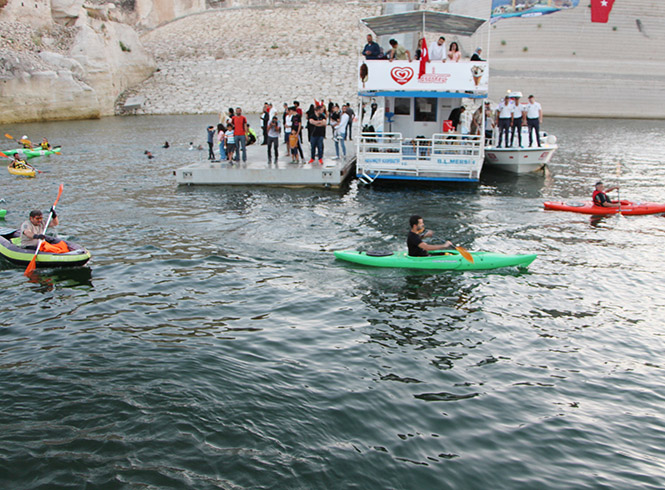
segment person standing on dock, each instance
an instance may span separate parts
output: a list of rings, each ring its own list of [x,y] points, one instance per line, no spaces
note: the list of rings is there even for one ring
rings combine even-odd
[[[426,231],[423,218],[418,215],[412,215],[409,220],[410,229],[407,238],[408,255],[416,257],[423,256],[429,256],[428,252],[431,251],[449,249],[453,248],[453,244],[449,241],[447,241],[441,245],[431,245],[423,241],[423,238],[429,238],[434,234],[430,229]]]
[[[207,127],[207,142],[209,151],[208,160],[214,161],[215,160],[214,147],[214,137],[216,133],[214,126],[211,125]]]
[[[247,119],[242,114],[242,109],[237,106],[235,114],[232,118],[233,123],[236,152],[235,161],[240,162],[240,153],[242,150],[242,159],[245,164],[247,160],[246,143],[246,136],[248,129]]]
[[[541,147],[540,138],[540,124],[542,124],[542,108],[540,103],[536,102],[534,95],[529,95],[528,100],[529,101],[526,107],[526,119],[529,135],[529,148],[533,143],[532,129],[535,131],[537,147]]]
[[[346,151],[345,142],[347,129],[349,122],[349,116],[347,112],[347,106],[343,104],[342,109],[342,114],[340,118],[338,123],[334,127],[333,139],[335,144],[336,155],[335,160],[340,158],[339,148],[341,144],[343,159],[346,160]]]
[[[281,127],[278,120],[277,116],[273,116],[268,125],[267,132],[267,145],[268,165],[272,164],[271,148],[274,148],[274,161],[276,167],[279,155],[279,137],[281,133]]]
[[[267,140],[268,136],[267,133],[270,120],[269,109],[269,103],[265,102],[263,107],[263,111],[260,119],[262,124],[260,124],[263,137],[263,141],[262,141],[261,145],[267,145],[268,141]]]
[[[499,136],[497,148],[501,148],[502,144],[502,139],[505,135],[504,143],[507,148],[509,141],[509,132],[513,118],[513,105],[507,95],[506,95],[503,102],[501,102],[497,108],[497,123],[499,130]]]
[[[323,112],[323,105],[317,105],[312,116],[308,122],[312,127],[312,131],[310,139],[311,153],[311,158],[308,163],[314,163],[318,153],[318,160],[319,164],[323,165],[323,153],[324,149],[323,147],[326,125],[326,117]]]

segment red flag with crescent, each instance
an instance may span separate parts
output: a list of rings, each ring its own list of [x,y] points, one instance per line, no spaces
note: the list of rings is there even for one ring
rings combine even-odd
[[[614,0],[591,0],[591,22],[607,23],[609,18],[610,13],[613,6]]]
[[[418,78],[422,77],[422,76],[426,71],[426,63],[430,61],[429,58],[429,54],[425,38],[423,36],[421,47],[421,57],[420,61]]]

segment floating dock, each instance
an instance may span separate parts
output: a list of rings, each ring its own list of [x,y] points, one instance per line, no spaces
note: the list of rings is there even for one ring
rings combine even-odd
[[[307,163],[293,164],[284,144],[280,144],[280,156],[277,163],[268,164],[267,147],[256,143],[247,147],[247,162],[236,162],[203,160],[177,169],[174,172],[178,185],[263,185],[280,186],[339,187],[346,179],[355,174],[356,148],[355,141],[346,140],[347,159],[335,159],[334,143],[331,138],[326,138],[325,143],[323,166],[317,162],[311,164]],[[303,150],[305,157],[305,162],[309,162],[310,152],[309,144],[305,143]],[[207,149],[196,153],[207,156]],[[218,156],[218,147],[215,152]]]

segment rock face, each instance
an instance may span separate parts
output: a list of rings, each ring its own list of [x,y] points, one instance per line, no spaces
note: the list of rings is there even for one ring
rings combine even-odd
[[[185,15],[204,11],[206,8],[206,0],[135,0],[135,8],[138,19],[138,23],[143,26],[151,28]]]
[[[84,4],[83,0],[40,0],[28,2],[17,0],[9,0],[4,8],[0,8],[0,111],[0,123],[43,120],[91,118],[114,114],[114,102],[121,92],[150,76],[156,67],[153,58],[144,48],[136,32],[131,26],[119,22],[113,5],[99,6]],[[11,21],[14,17],[20,19],[21,23]],[[23,23],[29,18],[30,24]]]

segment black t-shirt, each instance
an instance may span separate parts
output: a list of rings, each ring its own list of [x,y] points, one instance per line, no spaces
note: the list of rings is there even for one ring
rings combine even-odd
[[[326,126],[312,126],[312,136],[315,137],[325,137]],[[318,120],[326,120],[326,116],[322,114],[314,114],[311,118],[311,119]]]
[[[419,247],[419,245],[422,241],[421,237],[417,234],[412,231],[410,231],[407,238],[408,256],[427,256],[428,252]]]

